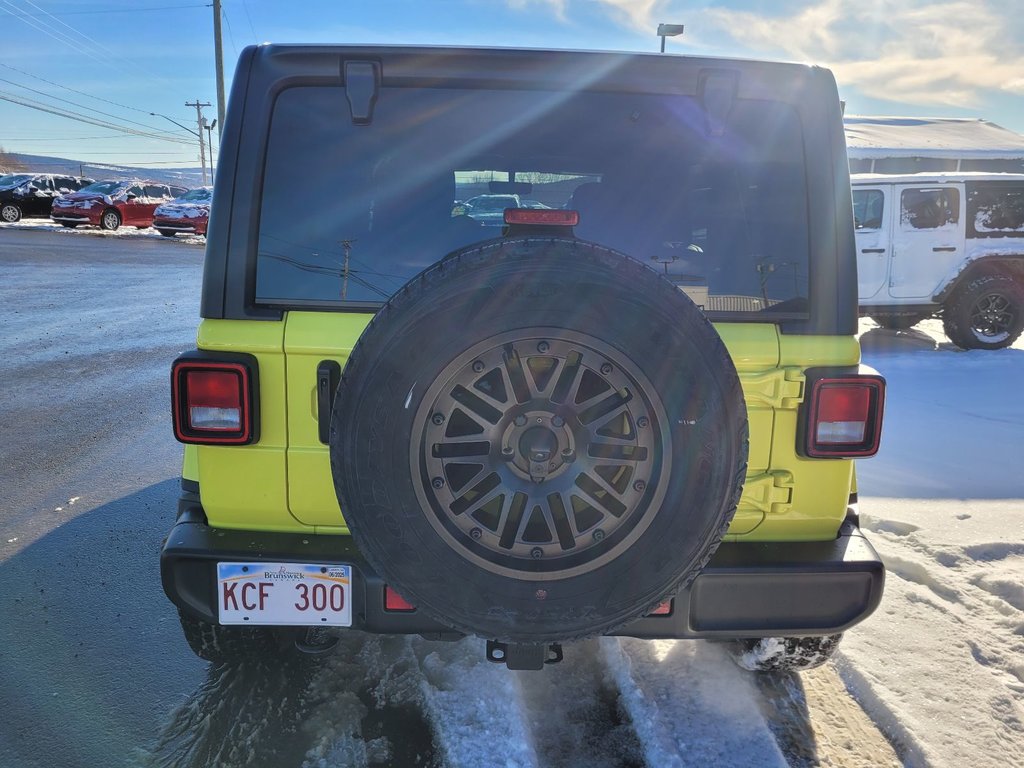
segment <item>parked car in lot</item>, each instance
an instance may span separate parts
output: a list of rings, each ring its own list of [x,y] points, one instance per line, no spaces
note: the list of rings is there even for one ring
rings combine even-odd
[[[160,205],[186,193],[186,188],[158,182],[138,180],[98,181],[74,193],[60,197],[54,202],[51,217],[55,221],[71,228],[81,225],[93,225],[109,231],[117,230],[121,225],[147,228],[152,226],[155,209]]]
[[[14,223],[23,218],[50,218],[53,202],[61,195],[76,192],[85,186],[93,183],[92,179],[64,175],[50,174],[19,173],[0,176],[0,223]]]
[[[473,197],[465,202],[465,212],[472,219],[486,226],[504,226],[504,209],[522,207],[520,196],[511,194],[486,194]]]
[[[179,233],[205,235],[207,230],[213,189],[211,185],[193,189],[180,197],[155,208],[153,225],[164,237],[173,237]]]
[[[160,556],[163,584],[194,652],[218,663],[329,650],[332,633],[422,634],[437,639],[483,637],[488,660],[535,670],[562,658],[562,642],[598,635],[724,640],[749,669],[805,669],[825,662],[846,630],[876,610],[884,585],[884,565],[858,525],[853,462],[876,453],[882,423],[884,379],[859,363],[854,225],[840,100],[832,73],[820,67],[695,57],[500,49],[268,45],[246,48],[236,70],[206,251],[197,346],[171,364],[173,433],[185,445],[180,499]],[[512,194],[470,198],[469,216],[452,215],[459,179],[500,176],[506,188],[556,206],[529,210]],[[501,230],[470,220],[484,208],[503,211]]]
[[[860,312],[889,329],[908,329],[927,317],[940,316],[948,339],[962,348],[995,349],[1010,346],[1024,331],[1024,174],[944,173],[899,175],[852,175],[857,250]]]

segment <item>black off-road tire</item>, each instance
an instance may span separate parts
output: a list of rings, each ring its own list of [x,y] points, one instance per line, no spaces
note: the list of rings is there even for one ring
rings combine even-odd
[[[106,210],[101,214],[99,222],[99,228],[106,231],[115,231],[122,225],[122,219],[120,213],[115,209],[111,208]]]
[[[454,253],[409,282],[377,314],[352,352],[334,402],[330,441],[332,471],[340,505],[360,550],[389,584],[427,614],[461,632],[510,642],[543,643],[604,634],[640,617],[693,580],[714,553],[735,512],[745,475],[748,429],[740,381],[725,346],[700,309],[661,275],[627,256],[590,243],[562,238],[514,238],[479,244]]]
[[[11,202],[0,204],[0,222],[5,223],[15,223],[21,220],[23,214],[19,205]]]
[[[969,279],[953,293],[945,305],[943,313],[943,322],[946,335],[955,345],[964,349],[998,349],[1007,347],[1014,343],[1024,330],[1024,283],[1011,275],[995,273],[979,275]]]
[[[898,331],[910,329],[932,315],[919,313],[905,315],[885,314],[871,315],[871,319],[879,326],[885,329]]]
[[[197,657],[218,664],[235,664],[243,662],[273,659],[288,649],[276,629],[270,628],[223,626],[208,623],[182,611],[178,612],[183,633],[188,644]]]
[[[742,668],[750,671],[763,672],[802,671],[818,667],[826,663],[835,653],[842,638],[842,633],[823,636],[749,639],[737,641],[730,646],[730,652],[735,662]]]

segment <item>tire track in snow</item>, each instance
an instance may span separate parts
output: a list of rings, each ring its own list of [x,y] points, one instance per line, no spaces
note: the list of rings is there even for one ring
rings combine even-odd
[[[623,707],[630,715],[650,768],[683,768],[687,766],[726,765],[736,767],[766,768],[788,765],[758,705],[760,695],[750,676],[735,666],[720,646],[706,642],[659,640],[655,641],[626,638],[603,638],[601,644],[606,663],[619,689]]]

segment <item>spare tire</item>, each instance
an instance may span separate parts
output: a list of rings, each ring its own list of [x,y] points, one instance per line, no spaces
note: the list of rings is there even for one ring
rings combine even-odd
[[[700,310],[665,278],[632,258],[593,244],[565,238],[519,238],[486,242],[454,253],[410,281],[377,313],[351,354],[335,399],[330,436],[331,466],[341,510],[362,553],[389,585],[426,614],[464,633],[510,642],[553,642],[606,633],[645,614],[694,578],[716,549],[735,512],[744,479],[747,454],[747,418],[739,379],[722,340]]]

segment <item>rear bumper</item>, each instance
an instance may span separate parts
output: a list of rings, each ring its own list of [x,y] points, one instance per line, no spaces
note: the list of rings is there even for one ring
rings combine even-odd
[[[694,582],[673,599],[669,614],[643,617],[612,634],[644,638],[722,638],[821,635],[841,632],[869,616],[880,603],[884,584],[884,567],[875,550],[861,533],[851,513],[836,540],[824,542],[724,543]],[[216,568],[217,562],[307,562],[353,566],[353,629],[380,634],[419,634],[429,637],[459,637],[456,632],[420,612],[388,612],[384,606],[384,582],[359,553],[350,537],[224,530],[209,527],[196,497],[187,493],[182,497],[178,522],[170,532],[160,556],[163,587],[171,601],[182,610],[211,623],[217,623]]]

